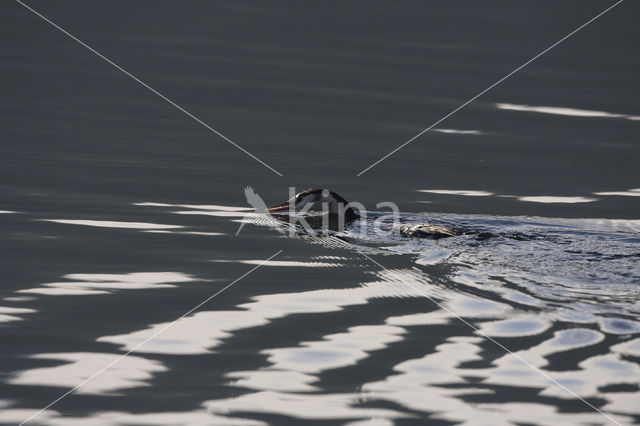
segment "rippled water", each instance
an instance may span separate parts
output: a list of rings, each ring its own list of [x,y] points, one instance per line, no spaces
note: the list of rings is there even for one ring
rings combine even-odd
[[[224,245],[225,233],[212,231],[248,223],[243,231],[255,242],[278,239],[285,252],[270,260],[242,256],[202,257],[194,263],[207,265],[180,271],[111,273],[69,273],[30,288],[19,289],[4,299],[14,307],[3,307],[4,322],[35,319],[29,335],[61,335],[55,328],[36,331],[47,318],[36,319],[57,304],[53,300],[42,313],[27,307],[51,298],[74,299],[57,306],[73,306],[68,316],[76,345],[85,346],[95,340],[94,351],[67,352],[63,341],[56,350],[32,354],[5,378],[7,389],[68,389],[130,350],[134,352],[78,389],[72,398],[88,407],[104,403],[89,396],[120,400],[127,395],[145,399],[145,387],[155,395],[173,395],[171,404],[184,408],[164,414],[102,409],[90,417],[97,423],[176,424],[278,422],[288,419],[386,423],[423,419],[475,423],[520,423],[536,412],[545,417],[543,423],[602,423],[604,417],[576,399],[583,398],[623,422],[632,422],[637,412],[640,339],[637,262],[640,255],[640,224],[637,220],[567,219],[428,214],[402,216],[401,223],[444,223],[469,230],[465,235],[434,241],[377,235],[370,223],[381,214],[369,213],[370,220],[329,236],[298,235],[292,239],[275,231],[282,224],[241,207],[137,202],[132,206],[141,218],[151,212],[164,217],[163,223],[61,219],[30,219],[53,237],[75,233],[143,241],[145,246]],[[238,282],[237,287],[251,286],[250,296],[232,297],[235,288],[172,325],[174,318],[222,287],[215,273],[223,265],[234,265],[239,274],[258,264],[262,269]],[[93,312],[88,318],[112,318],[117,305],[123,318],[104,325],[75,323],[76,310]],[[67,424],[77,418],[52,409],[38,416],[44,423]],[[7,421],[28,416],[34,410],[11,408],[11,398],[3,415]],[[30,221],[26,213],[12,213],[16,224]],[[95,337],[87,339],[76,336],[78,329]],[[513,351],[517,358],[496,345],[496,341]],[[210,217],[206,225],[191,218]],[[184,404],[199,403],[185,412]]]
[[[47,3],[34,0],[32,6],[281,172],[282,178],[163,101],[15,2],[0,5],[3,53],[0,87],[5,99],[0,116],[0,423],[63,425],[211,425],[616,424],[640,424],[640,204],[638,106],[637,4],[624,3],[361,176],[355,174],[609,6],[599,1],[552,2],[344,3],[224,2]],[[278,221],[253,213],[242,190],[249,184],[271,205],[285,200],[289,188],[327,187],[368,207],[370,220],[331,235],[286,234]],[[384,200],[399,204],[402,224],[443,223],[463,231],[462,235],[435,241],[403,238],[374,206]],[[381,218],[391,232],[379,235],[373,222]]]

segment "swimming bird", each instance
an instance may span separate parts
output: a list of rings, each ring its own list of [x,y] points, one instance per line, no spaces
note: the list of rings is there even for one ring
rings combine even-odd
[[[278,214],[291,211],[314,212],[326,212],[344,217],[345,222],[350,222],[360,217],[344,198],[334,192],[327,189],[308,189],[297,194],[289,200],[283,203],[267,208],[267,212]]]
[[[267,213],[280,220],[291,221],[290,212],[312,213],[304,219],[312,228],[325,227],[332,230],[342,230],[347,225],[361,217],[349,204],[343,197],[336,193],[327,189],[308,189],[297,194],[289,200],[283,203],[267,208]],[[439,239],[459,235],[460,233],[453,229],[445,226],[426,224],[415,224],[401,227],[399,231],[400,235],[409,238],[420,238]],[[322,216],[316,215],[320,211],[328,220],[322,221]]]

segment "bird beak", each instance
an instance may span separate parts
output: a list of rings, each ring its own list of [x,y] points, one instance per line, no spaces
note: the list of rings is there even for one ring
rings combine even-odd
[[[270,213],[277,212],[282,212],[289,211],[290,209],[290,204],[288,200],[287,202],[267,208],[267,212],[272,212]]]

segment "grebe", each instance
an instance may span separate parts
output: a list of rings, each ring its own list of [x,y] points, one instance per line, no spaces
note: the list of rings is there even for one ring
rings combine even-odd
[[[328,222],[322,224],[333,230],[342,230],[343,226],[352,222],[361,217],[351,207],[345,199],[336,193],[327,189],[308,189],[297,194],[288,201],[265,209],[272,216],[281,220],[288,220],[290,212],[302,211],[315,213],[320,212],[328,215]],[[410,238],[422,238],[437,239],[459,235],[457,231],[445,226],[424,224],[410,225],[401,227],[399,231],[402,236]],[[321,219],[311,220],[305,219],[312,227],[320,227]]]

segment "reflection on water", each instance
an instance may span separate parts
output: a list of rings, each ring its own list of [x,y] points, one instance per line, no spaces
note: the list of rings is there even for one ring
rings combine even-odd
[[[8,383],[18,385],[49,386],[67,388],[72,388],[85,379],[120,357],[118,354],[92,353],[73,352],[75,353],[55,353],[34,355],[32,359],[40,359],[61,361],[65,363],[57,366],[31,369],[19,373],[9,379]],[[76,392],[88,394],[117,394],[119,390],[142,386],[148,386],[147,380],[151,378],[153,373],[168,371],[161,363],[133,355],[129,355],[121,360],[111,368],[80,387]]]
[[[456,190],[434,189],[428,189],[430,190],[424,189],[426,190],[420,190],[420,192],[432,193],[437,194],[453,195],[472,196],[490,196],[494,194],[486,191],[466,190]]]
[[[142,353],[181,354],[198,354],[207,353],[213,348],[221,344],[223,339],[231,336],[233,332],[240,329],[268,324],[268,316],[258,312],[232,311],[213,311],[211,312],[199,312],[191,316],[184,318],[158,336],[148,342],[136,351]],[[97,341],[114,343],[122,346],[122,350],[129,350],[146,340],[161,330],[171,323],[153,324],[146,329],[122,335],[98,337]]]
[[[603,416],[460,321],[459,316],[623,424],[640,423],[640,240],[638,163],[638,2],[624,2],[499,85],[458,109],[466,100],[607,7],[603,2],[309,2],[293,8],[291,2],[34,2],[34,8],[263,161],[286,174],[278,177],[15,2],[0,3],[2,41],[0,137],[0,283],[0,424],[18,424],[158,331],[165,331],[33,419],[29,425],[296,425],[404,426],[439,424],[494,425],[611,424]],[[379,236],[368,223],[325,238],[301,233],[290,239],[275,222],[244,205],[247,184],[267,200],[282,201],[287,185],[328,187],[372,208],[376,201],[393,200],[405,210],[449,211],[457,214],[404,214],[407,224],[429,222],[461,228],[461,236],[435,241],[407,241],[388,223],[389,235]],[[454,109],[444,121],[357,179],[355,174]],[[169,328],[165,327],[279,250],[283,252]],[[387,271],[360,255],[365,252]]]
[[[411,295],[410,290],[401,284],[390,284],[386,281],[377,281],[354,288],[340,289],[327,289],[293,293],[269,294],[254,297],[255,301],[239,305],[240,310],[226,311],[221,310],[196,313],[183,319],[157,337],[145,344],[138,352],[146,353],[185,354],[206,353],[222,343],[224,338],[230,337],[236,331],[268,324],[272,320],[295,314],[327,313],[340,310],[345,306],[366,304],[369,299],[379,297],[407,297]],[[123,349],[127,351],[165,327],[167,323],[153,325],[149,328],[124,335],[99,337],[97,341],[121,344]]]
[[[109,293],[114,290],[123,290],[146,289],[168,288],[175,287],[175,283],[194,281],[194,278],[182,273],[170,272],[151,272],[147,273],[109,274],[69,274],[64,276],[68,281],[45,283],[40,287],[20,290],[17,292],[22,293],[49,295],[80,295],[103,294]]]
[[[56,280],[16,290],[16,294],[54,296],[126,296],[128,290],[181,292],[180,283],[215,282],[217,268],[264,264],[253,279],[274,270],[293,286],[270,289],[281,280],[267,281],[246,299],[230,305],[220,299],[185,317],[79,389],[77,393],[111,399],[144,389],[164,389],[164,378],[176,373],[180,360],[203,360],[193,378],[216,368],[215,381],[206,385],[224,389],[216,394],[193,391],[198,402],[189,409],[170,410],[165,414],[102,410],[89,416],[94,424],[270,424],[260,416],[276,416],[303,421],[333,420],[351,424],[391,424],[402,419],[440,420],[473,424],[524,424],[538,417],[545,424],[604,423],[606,419],[534,369],[538,369],[622,423],[640,416],[640,338],[639,272],[640,220],[562,219],[422,214],[401,216],[404,223],[447,223],[465,230],[464,235],[436,241],[409,240],[396,234],[380,236],[366,223],[327,238],[298,234],[297,244],[314,243],[311,257],[292,253],[267,262],[251,255],[229,260],[204,256],[205,271],[194,272],[69,273]],[[12,370],[4,379],[5,387],[69,389],[167,326],[177,317],[145,303],[138,307],[154,318],[95,335],[87,343],[100,345],[101,350],[45,351],[29,354],[27,367]],[[287,241],[285,235],[272,231],[279,223],[257,215],[246,216],[246,209],[213,205],[178,205],[148,202],[135,204],[140,209],[156,208],[179,223],[164,230],[132,225],[133,230],[152,231],[171,245],[175,231],[185,235],[180,238],[229,237],[209,230],[183,231],[193,228],[184,212],[217,216],[221,221],[240,220],[265,228],[271,238]],[[31,300],[5,296],[8,306],[0,308],[2,321],[36,318],[41,312],[28,306]],[[47,424],[80,424],[83,417],[57,412],[54,406],[34,420]],[[17,422],[35,412],[8,403],[0,421]],[[500,349],[461,322],[460,317],[508,347],[527,364]],[[424,190],[438,195],[491,196],[485,191]],[[357,253],[364,248],[390,269],[380,269]],[[228,353],[255,357],[238,363],[216,360]],[[304,281],[309,274],[325,278],[311,285]],[[139,222],[95,221],[101,223],[154,224]],[[575,413],[561,409],[570,402]],[[192,306],[175,306],[182,313]],[[209,296],[216,286],[205,289]]]
[[[212,236],[217,236],[224,235],[223,233],[215,232],[210,232],[188,231],[179,231],[157,230],[149,230],[145,232],[152,233],[163,233],[168,234],[185,235],[189,235]]]
[[[594,193],[597,195],[610,196],[627,196],[636,197],[640,196],[640,188],[633,188],[635,189],[630,189],[627,191],[616,191],[602,192],[598,192]]]
[[[571,108],[546,106],[533,106],[504,103],[495,104],[499,109],[515,111],[532,112],[557,115],[591,118],[622,118],[630,120],[640,120],[640,116],[625,114],[612,113],[601,111],[597,111]]]
[[[230,373],[226,376],[235,379],[232,384],[235,386],[263,391],[286,392],[300,392],[317,391],[322,390],[312,384],[317,381],[317,375],[324,371],[357,364],[357,362],[368,357],[368,352],[384,349],[392,343],[403,340],[401,335],[405,333],[403,328],[386,325],[377,325],[373,326],[361,326],[349,328],[345,333],[324,336],[322,340],[305,342],[301,342],[298,347],[267,349],[260,352],[268,356],[269,366],[256,371],[240,371]]]
[[[451,134],[463,134],[478,135],[482,134],[482,132],[478,130],[469,130],[449,129],[435,128],[430,131]]]
[[[165,426],[186,425],[239,426],[264,426],[268,423],[255,420],[239,418],[231,418],[227,416],[218,416],[210,412],[205,406],[200,409],[186,412],[169,412],[165,411],[154,413],[145,413],[139,414],[120,411],[111,411],[101,410],[91,415],[80,417],[64,416],[54,410],[45,411],[28,423],[33,424],[42,424],[58,426],[91,425],[105,426],[138,425],[143,426],[152,425]],[[0,421],[7,423],[17,424],[35,414],[38,410],[10,408],[5,408],[0,414]]]
[[[309,261],[305,262],[301,261],[295,261],[289,260],[285,261],[277,260],[269,260],[267,261],[259,259],[250,260],[252,259],[238,260],[214,260],[214,262],[229,262],[253,265],[257,265],[281,267],[307,267],[316,268],[339,267],[343,264],[333,262],[315,261]]]
[[[516,198],[520,201],[528,202],[545,203],[582,203],[593,202],[597,200],[596,198],[582,197],[579,196],[575,197],[544,196],[543,196],[525,196]]]
[[[39,219],[40,221],[71,225],[86,226],[100,228],[111,228],[139,230],[148,233],[161,233],[179,235],[221,236],[225,234],[218,232],[184,230],[188,227],[181,225],[176,225],[140,222],[109,221],[101,220],[50,219]],[[183,207],[191,207],[205,210],[184,211],[172,212],[178,214],[201,214],[227,217],[245,216],[244,214],[233,210],[236,208],[213,206],[200,206],[180,205]],[[149,206],[157,206],[164,207],[173,205],[157,203],[137,203],[134,205]],[[240,211],[247,210],[240,207]]]
[[[134,229],[171,229],[182,228],[182,226],[137,222],[104,221],[90,220],[81,220],[59,219],[41,219],[44,221],[56,223],[87,226],[111,228]]]
[[[553,406],[536,403],[508,402],[496,403],[492,401],[498,385],[519,388],[543,389],[555,391],[558,387],[512,356],[506,355],[493,362],[494,367],[484,368],[465,368],[460,366],[482,359],[480,344],[484,340],[477,337],[453,338],[438,346],[433,354],[400,363],[393,368],[398,372],[381,381],[365,385],[364,389],[370,397],[378,397],[392,400],[406,407],[420,411],[425,410],[437,413],[432,417],[457,422],[468,422],[474,424],[502,424],[527,423],[535,419],[543,424],[571,424],[592,422],[600,424],[604,421],[602,415],[595,412],[577,413],[559,413]],[[580,371],[572,377],[580,377],[573,382],[555,372],[551,375],[567,386],[578,383],[594,374],[610,373],[610,371],[596,371],[588,365],[585,371]],[[517,351],[518,355],[530,361],[539,353],[535,349],[531,352]],[[567,393],[561,390],[556,397],[562,398],[567,397]],[[625,421],[623,417],[617,416],[618,420]],[[476,401],[470,404],[465,400]]]
[[[363,397],[360,393],[340,394],[292,393],[268,391],[262,391],[223,400],[209,401],[207,405],[208,409],[217,414],[238,412],[273,413],[300,419],[329,420],[338,419],[387,418],[401,418],[410,416],[394,410],[375,408],[361,408],[357,407]]]
[[[422,189],[424,190],[417,190],[420,192],[441,195],[450,195],[476,197],[484,197],[495,196],[503,198],[508,198],[523,202],[528,202],[550,204],[563,204],[590,203],[599,201],[599,198],[584,196],[565,196],[547,195],[525,196],[520,196],[505,194],[495,194],[487,191],[477,190]],[[640,189],[636,188],[623,191],[612,191],[594,192],[593,195],[608,196],[622,196],[635,197],[640,196]],[[424,203],[429,203],[432,201],[420,201]]]
[[[524,315],[522,316],[513,316],[504,320],[481,323],[480,328],[483,333],[489,336],[496,337],[508,337],[529,336],[543,333],[545,331],[550,328],[551,323],[535,315]]]
[[[246,207],[223,206],[219,205],[203,205],[181,204],[153,203],[155,202],[142,202],[133,204],[137,206],[148,207],[177,208],[187,209],[189,210],[171,210],[171,213],[185,215],[198,215],[222,217],[242,217],[250,213],[253,209]]]
[[[323,336],[322,340],[311,342],[301,342],[299,347],[271,349],[262,352],[269,355],[268,361],[272,364],[270,368],[277,370],[284,370],[311,373],[317,373],[321,371],[355,364],[360,360],[366,358],[368,352],[383,349],[393,342],[402,340],[402,336],[405,332],[402,328],[385,325],[376,325],[372,326],[360,326],[350,328],[344,333]]]
[[[603,343],[606,334],[628,337],[640,332],[640,323],[631,319],[640,313],[637,287],[640,277],[637,266],[640,244],[638,221],[470,217],[439,215],[437,220],[458,225],[475,231],[465,235],[439,241],[435,248],[433,242],[397,241],[401,245],[388,248],[415,256],[418,264],[430,251],[449,250],[452,254],[440,260],[452,267],[447,279],[482,293],[483,297],[454,292],[444,283],[425,281],[424,275],[411,270],[381,271],[378,276],[397,285],[398,276],[405,282],[417,286],[448,309],[389,318],[385,321],[395,328],[375,325],[352,328],[339,335],[330,334],[317,341],[302,341],[298,347],[265,350],[271,365],[256,372],[239,371],[231,374],[237,386],[277,392],[315,389],[313,378],[308,374],[357,363],[360,356],[376,356],[370,353],[401,339],[407,333],[398,327],[453,325],[457,320],[452,314],[469,318],[495,318],[491,321],[475,322],[488,336],[525,339],[529,336],[545,336],[544,340],[530,348],[517,351],[517,355],[539,369],[548,367],[548,357]],[[475,408],[461,401],[461,396],[493,394],[495,386],[527,387],[540,390],[540,395],[563,399],[575,397],[517,359],[505,353],[488,368],[465,368],[460,365],[482,359],[479,355],[484,338],[450,338],[435,353],[415,361],[400,364],[394,368],[405,373],[379,382],[364,385],[368,398],[392,400],[410,409],[438,413],[433,417],[456,421],[480,418],[487,422],[523,422],[533,412],[546,411],[550,423],[602,422],[601,414],[567,415],[537,404],[481,404]],[[640,376],[639,364],[623,359],[618,352],[581,358],[573,370],[547,372],[552,378],[583,398],[609,398],[599,390],[609,385],[638,385]],[[609,405],[626,414],[639,414],[640,410],[629,402],[632,398],[622,398]],[[468,382],[461,377],[482,378],[482,387],[474,380],[475,388],[451,389],[440,386]],[[596,325],[600,331],[586,328],[555,329],[561,323],[571,323]],[[350,237],[363,238],[371,229],[358,227]],[[386,295],[398,294],[421,297],[409,288]],[[404,221],[429,221],[425,216],[406,216]],[[358,333],[366,333],[365,346],[360,347]],[[478,241],[475,235],[484,234],[494,235]],[[282,379],[286,385],[270,386]],[[430,395],[428,404],[423,395]]]
[[[156,202],[139,202],[132,204],[136,206],[151,207],[178,207],[199,210],[224,211],[234,212],[247,211],[253,210],[249,207],[241,207],[218,205],[204,205],[182,204],[154,203]]]
[[[17,314],[32,313],[36,312],[36,310],[27,308],[12,307],[4,306],[0,306],[0,323],[14,321],[18,321],[22,319],[19,315],[18,317]]]

